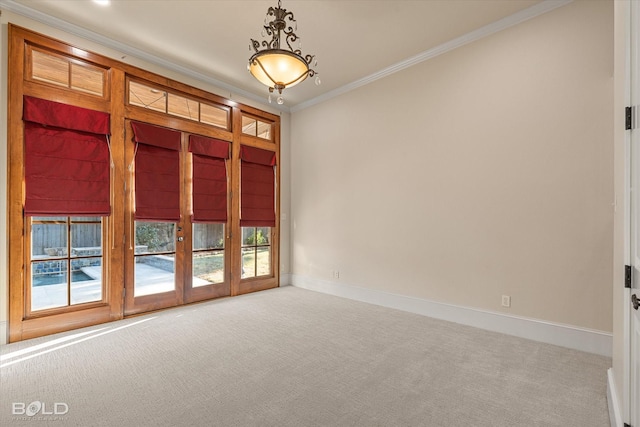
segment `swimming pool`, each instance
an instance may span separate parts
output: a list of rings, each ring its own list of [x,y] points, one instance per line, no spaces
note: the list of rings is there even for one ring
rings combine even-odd
[[[53,274],[47,274],[37,275],[33,277],[32,282],[32,286],[43,286],[57,284],[66,283],[66,274],[62,273],[55,273]],[[77,271],[72,271],[72,282],[77,282],[84,281],[93,280],[93,278],[80,270],[75,270]]]

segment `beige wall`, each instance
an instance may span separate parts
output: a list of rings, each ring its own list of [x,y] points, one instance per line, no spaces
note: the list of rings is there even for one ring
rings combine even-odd
[[[6,343],[6,323],[8,319],[8,269],[7,240],[7,173],[7,118],[6,114],[7,96],[7,43],[8,23],[12,23],[69,43],[73,45],[159,74],[210,92],[281,116],[282,127],[281,148],[281,212],[288,213],[289,205],[289,153],[290,117],[289,113],[282,113],[267,104],[262,104],[189,76],[183,75],[179,73],[117,51],[99,44],[51,27],[14,13],[3,10],[0,16],[0,170],[4,171],[0,176],[0,210],[1,214],[0,229],[0,285],[0,344]],[[290,271],[290,235],[287,223],[283,221],[281,233],[281,275],[287,275]]]
[[[573,3],[343,95],[292,114],[291,147],[292,268],[294,276],[317,279],[609,332],[612,328],[613,180],[612,114],[613,104],[613,3],[607,0]],[[512,296],[511,309],[500,307],[502,294]],[[332,277],[332,270],[340,270],[339,280]]]

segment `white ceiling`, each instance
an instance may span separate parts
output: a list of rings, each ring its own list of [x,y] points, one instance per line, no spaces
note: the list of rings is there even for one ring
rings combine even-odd
[[[294,13],[298,26],[297,34],[302,40],[302,54],[314,54],[318,60],[317,70],[323,83],[318,87],[310,79],[284,92],[287,108],[307,104],[411,58],[435,50],[440,46],[500,20],[517,22],[517,17],[532,15],[531,10],[555,7],[565,2],[532,0],[424,0],[420,1],[384,0],[282,0],[282,7]],[[96,35],[101,42],[106,40],[121,51],[143,52],[192,72],[208,81],[260,101],[266,100],[267,90],[246,71],[250,38],[261,40],[262,25],[268,8],[277,4],[277,0],[112,0],[109,6],[101,6],[90,0],[0,0],[0,6],[77,34]]]

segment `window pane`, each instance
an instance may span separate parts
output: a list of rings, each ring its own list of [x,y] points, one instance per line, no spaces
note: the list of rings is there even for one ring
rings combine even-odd
[[[69,87],[69,64],[67,60],[56,56],[47,54],[33,49],[32,54],[32,78],[41,81],[65,87]]]
[[[267,246],[268,247],[257,247],[257,260],[256,264],[257,272],[257,276],[266,276],[271,275],[271,247]]]
[[[208,285],[214,283],[220,283],[224,282],[224,250],[219,251],[197,252],[193,254],[193,276],[192,287],[196,287]]]
[[[271,238],[270,232],[271,228],[269,227],[261,227],[256,229],[256,245],[269,245],[270,243],[270,236]]]
[[[242,248],[242,273],[241,278],[248,278],[256,276],[255,259],[255,248]]]
[[[52,260],[41,262],[33,262],[31,270],[31,311],[67,306],[67,260]]]
[[[101,224],[91,223],[73,223],[71,226],[71,257],[83,256],[102,255],[102,233]]]
[[[199,102],[180,96],[169,93],[168,96],[168,113],[177,116],[196,121],[198,121],[199,117]]]
[[[200,121],[203,123],[212,125],[228,129],[228,111],[224,109],[212,106],[207,104],[202,103],[200,104],[201,112]]]
[[[129,87],[129,104],[138,106],[149,109],[166,113],[167,106],[166,105],[166,92],[135,82],[130,82]]]
[[[135,263],[134,296],[139,296],[171,291],[175,290],[175,239],[175,223],[160,223],[136,221],[136,232]],[[139,254],[152,254],[150,255],[137,255]]]
[[[225,238],[224,231],[224,224],[220,223],[193,223],[193,250],[214,249],[220,249],[224,248],[224,242]]]
[[[271,276],[271,227],[242,227],[242,278],[247,278],[259,276]]]
[[[31,247],[32,259],[63,257],[67,257],[67,227],[66,222],[62,224],[32,224],[31,241]],[[56,220],[63,220],[66,218],[56,218]]]
[[[41,222],[46,221],[50,222],[53,221],[66,224],[67,218],[66,216],[54,216],[50,217],[32,217],[32,222]]]
[[[175,258],[173,254],[168,255],[135,256],[135,276],[134,295],[135,297],[171,291],[175,290]]]
[[[257,121],[257,128],[256,132],[258,137],[266,139],[271,139],[271,124],[265,122]]]
[[[71,261],[71,304],[77,304],[102,300],[102,257],[76,259]]]
[[[102,218],[100,217],[71,217],[71,222],[101,222]]]
[[[250,118],[252,117],[243,116],[242,119],[242,132],[245,134],[256,136],[257,135],[256,130],[257,128],[256,123],[256,119]]]
[[[94,68],[87,65],[72,64],[71,65],[71,88],[79,91],[102,96],[103,94],[103,85],[104,71],[99,69]]]
[[[150,253],[175,252],[175,223],[160,223],[136,221],[135,239],[136,245],[135,254]]]
[[[245,246],[251,246],[255,245],[256,228],[252,227],[242,227],[242,245]]]

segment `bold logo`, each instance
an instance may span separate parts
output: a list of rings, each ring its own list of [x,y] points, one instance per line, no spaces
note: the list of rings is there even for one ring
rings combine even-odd
[[[55,402],[52,404],[45,404],[45,402],[37,401],[37,400],[28,404],[28,405],[22,402],[12,402],[12,415],[20,415],[32,417],[38,414],[43,416],[48,415],[53,415],[58,416],[67,414],[69,412],[69,408],[68,404],[61,402]]]

